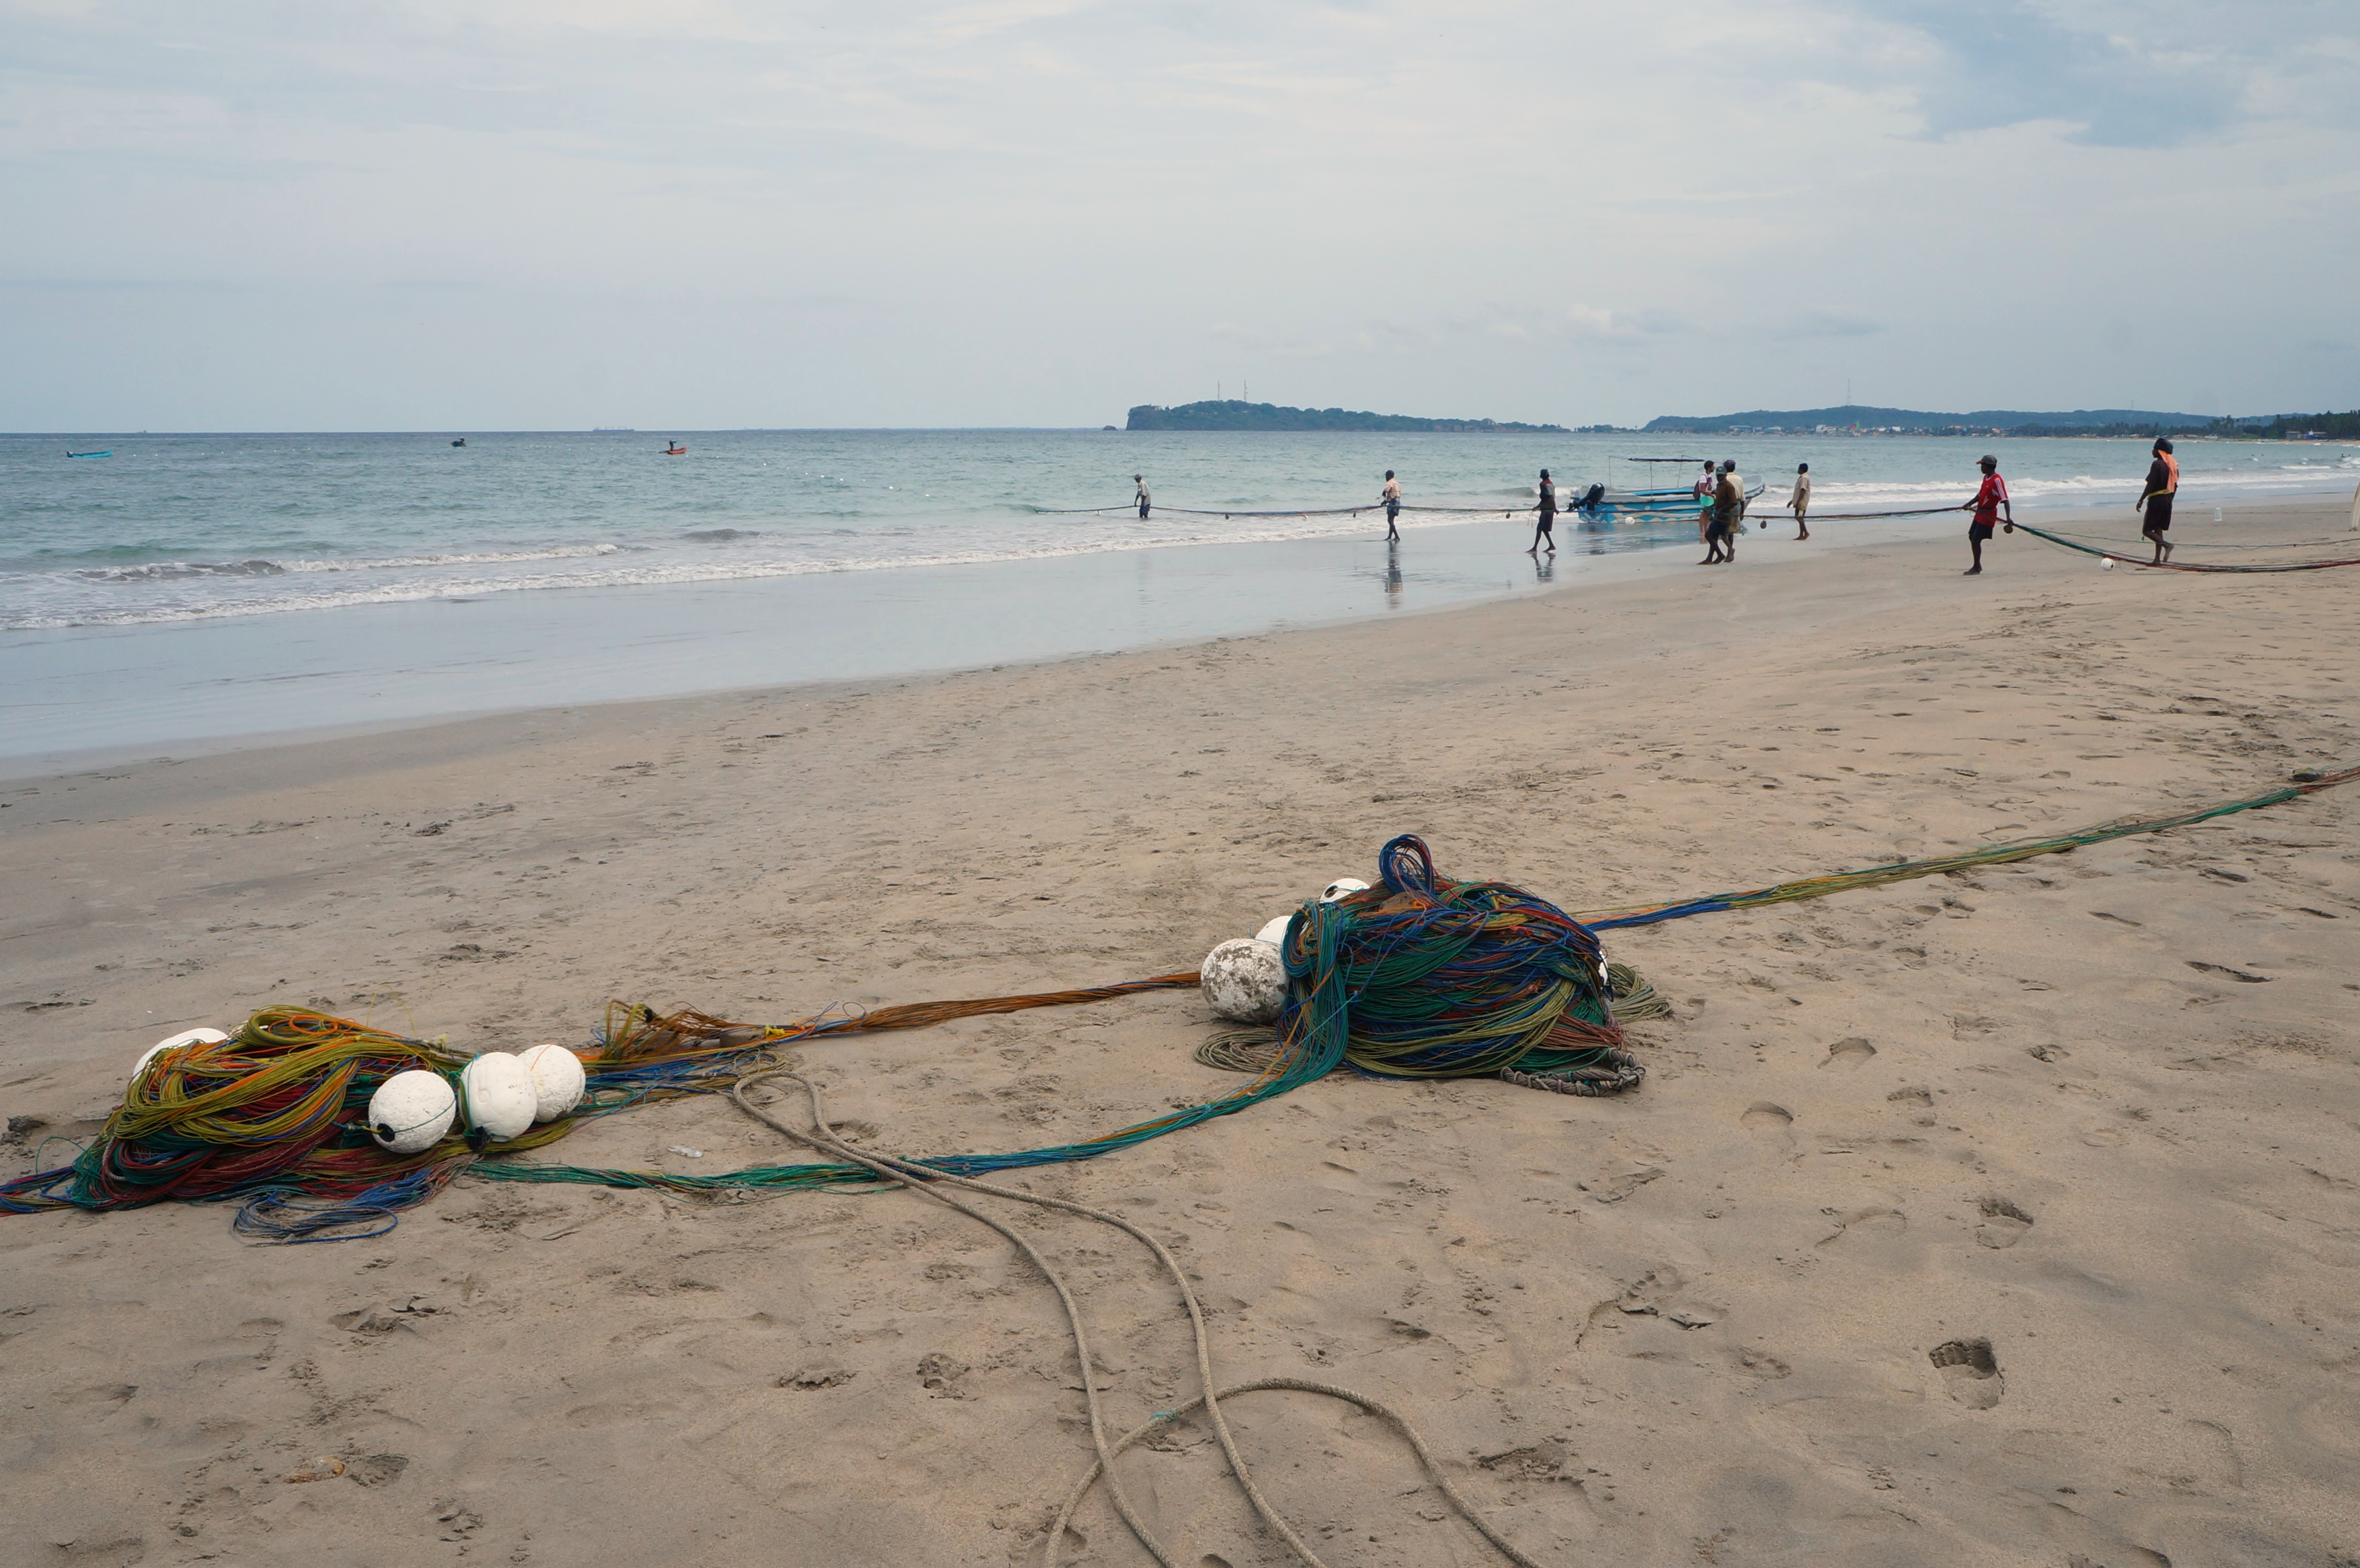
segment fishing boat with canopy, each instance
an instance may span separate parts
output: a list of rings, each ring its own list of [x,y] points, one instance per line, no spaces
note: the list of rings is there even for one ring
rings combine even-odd
[[[1658,470],[1664,467],[1686,467],[1699,473],[1710,460],[1694,456],[1625,456],[1618,461],[1645,465],[1641,486],[1619,489],[1613,483],[1612,463],[1619,459],[1609,456],[1604,492],[1599,498],[1595,511],[1644,517],[1693,514],[1700,505],[1691,485],[1673,487],[1661,485]],[[1750,503],[1765,494],[1765,485],[1756,481],[1744,490],[1746,500]]]

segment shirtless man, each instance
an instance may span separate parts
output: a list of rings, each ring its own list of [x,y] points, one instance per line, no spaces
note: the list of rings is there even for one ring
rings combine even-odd
[[[1382,497],[1387,518],[1388,531],[1386,537],[1386,542],[1399,542],[1396,522],[1401,506],[1402,491],[1393,471],[1386,470]]]
[[[1546,540],[1548,554],[1556,553],[1553,533],[1554,522],[1557,508],[1556,490],[1548,470],[1544,469],[1540,472],[1536,527],[1534,544],[1526,553],[1537,555]]]

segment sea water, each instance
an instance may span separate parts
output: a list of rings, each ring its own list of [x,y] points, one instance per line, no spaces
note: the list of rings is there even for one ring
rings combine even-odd
[[[0,437],[0,655],[11,667],[0,755],[16,756],[513,706],[1001,661],[1494,596],[1550,584],[1522,555],[1538,471],[1548,467],[1568,497],[1589,485],[1686,487],[1690,462],[1728,457],[1780,499],[1798,461],[1811,463],[1817,513],[1950,505],[1972,493],[1980,452],[1994,451],[2019,502],[2115,508],[2127,516],[2147,461],[2138,441],[982,430],[516,433],[416,434]],[[2360,470],[2351,448],[2181,441],[2182,491],[2202,505],[2351,487]],[[1564,532],[1567,557],[1694,544],[1693,527],[1673,518]],[[1376,495],[1387,467],[1403,479],[1408,550],[1372,555]],[[1130,505],[1135,473],[1147,476],[1158,510],[1142,520]],[[1360,516],[1256,516],[1360,506]]]

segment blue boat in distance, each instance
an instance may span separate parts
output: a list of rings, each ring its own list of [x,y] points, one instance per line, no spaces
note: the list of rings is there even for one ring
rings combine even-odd
[[[79,452],[69,451],[67,454],[70,458],[106,458],[112,456],[112,448],[107,450]]]

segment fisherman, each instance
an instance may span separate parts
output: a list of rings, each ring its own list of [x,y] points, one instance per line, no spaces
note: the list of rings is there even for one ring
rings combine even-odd
[[[1745,494],[1742,476],[1738,472],[1734,460],[1724,460],[1715,492],[1717,508],[1722,493],[1721,486],[1727,486],[1734,496],[1735,513],[1728,518],[1723,548],[1726,560],[1733,564],[1735,543],[1743,537],[1745,514],[1749,504]]]
[[[1388,524],[1387,542],[1398,542],[1397,519],[1401,506],[1402,490],[1393,471],[1386,470],[1382,495]]]
[[[1969,533],[1973,562],[1965,575],[1980,574],[1983,569],[1982,561],[1983,543],[1993,537],[1994,524],[2000,520],[2002,509],[2005,510],[2005,531],[2014,532],[2012,504],[2004,481],[1999,474],[1996,456],[1986,454],[1978,461],[1983,477],[1975,497],[1959,508],[1973,512]]]
[[[1809,538],[1807,522],[1807,514],[1810,497],[1811,485],[1808,462],[1797,464],[1796,483],[1788,505],[1798,526],[1797,540],[1806,540]]]
[[[1135,497],[1140,519],[1147,519],[1151,515],[1151,498],[1149,487],[1142,475],[1135,474],[1134,480],[1137,487]]]
[[[1731,460],[1722,464],[1712,492],[1706,534],[1707,556],[1699,565],[1733,562],[1734,555],[1730,541],[1733,529],[1742,526],[1743,497],[1738,484],[1734,462]]]
[[[2151,565],[2160,565],[2169,561],[2173,548],[2165,536],[2170,527],[2180,474],[2171,440],[2158,437],[2151,449],[2153,460],[2145,483],[2144,492],[2134,510],[2145,513],[2142,532],[2155,546]]]
[[[1557,509],[1555,487],[1548,469],[1540,470],[1535,539],[1526,553],[1537,556],[1545,540],[1549,553],[1556,553],[1553,533],[1554,520]]]

